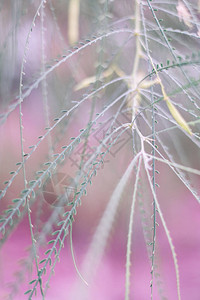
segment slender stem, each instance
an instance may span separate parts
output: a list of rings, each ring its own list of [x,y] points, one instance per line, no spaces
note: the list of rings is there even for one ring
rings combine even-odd
[[[139,63],[141,52],[140,35],[140,11],[139,7],[140,3],[140,0],[136,0],[135,3],[135,33],[134,33],[136,40],[136,50],[134,62],[132,74],[133,86],[135,86],[136,82],[136,77],[138,70]]]
[[[132,236],[133,218],[137,192],[139,181],[139,175],[141,164],[141,162],[142,156],[140,156],[137,168],[136,178],[135,183],[134,189],[132,202],[130,216],[129,224],[128,239],[127,243],[126,262],[126,273],[125,292],[125,300],[129,300],[130,288],[130,275],[131,257],[131,252]]]

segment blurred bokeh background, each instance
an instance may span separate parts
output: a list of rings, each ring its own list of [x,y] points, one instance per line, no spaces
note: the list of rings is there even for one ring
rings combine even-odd
[[[126,80],[132,72],[136,50],[136,37],[133,33],[135,22],[135,1],[77,0],[51,0],[47,1],[1,0],[0,5],[0,183],[1,196],[0,203],[1,225],[9,215],[13,199],[19,198],[24,187],[23,169],[21,163],[25,160],[27,182],[39,179],[41,169],[45,170],[44,162],[53,161],[57,155],[79,135],[82,129],[87,128],[89,122],[93,122],[89,130],[74,147],[55,168],[51,178],[46,179],[35,189],[36,195],[30,199],[32,221],[39,261],[45,257],[44,253],[51,246],[46,243],[53,238],[51,233],[57,229],[57,223],[62,220],[64,212],[69,209],[68,204],[73,198],[90,167],[87,163],[92,157],[93,163],[100,144],[104,140],[101,152],[107,151],[117,134],[124,132],[107,152],[103,164],[99,164],[96,176],[92,176],[92,184],[87,186],[87,195],[83,195],[73,223],[73,248],[77,266],[84,279],[88,280],[89,286],[85,285],[76,272],[70,247],[69,234],[59,255],[61,261],[56,263],[55,268],[48,267],[42,283],[45,291],[46,283],[50,275],[49,287],[45,299],[116,300],[124,299],[125,291],[125,272],[127,240],[130,212],[136,169],[132,173],[123,192],[111,229],[105,237],[106,245],[102,257],[97,253],[90,257],[91,241],[112,194],[134,156],[140,149],[140,141],[124,124],[131,123],[131,107],[128,103],[128,94],[132,95]],[[181,299],[199,300],[200,268],[200,237],[199,180],[198,175],[183,171],[185,177],[182,181],[167,164],[157,161],[156,168],[159,172],[156,176],[156,192],[161,209],[171,235],[177,256],[180,274]],[[6,226],[6,233],[1,233],[0,272],[0,299],[28,299],[29,295],[23,294],[32,287],[29,282],[37,278],[36,269],[31,246],[30,228],[26,205],[20,207],[19,217],[14,216]],[[153,198],[144,169],[141,169],[139,188],[134,216],[132,239],[130,299],[142,300],[150,298],[151,267],[152,235]],[[192,131],[196,133],[196,137],[191,137],[186,134],[172,122],[164,104],[160,102],[161,110],[157,115],[158,147],[162,154],[170,153],[169,159],[180,164],[199,170],[199,154],[198,123],[192,124]],[[199,19],[197,2],[191,1],[191,11],[181,2],[174,1],[167,6],[161,1],[154,1],[159,17],[164,19],[165,27],[170,27],[177,56],[181,53],[185,56],[197,52],[199,46],[197,29],[193,23]],[[157,213],[156,254],[153,299],[178,299],[174,266],[170,249],[159,215]],[[180,70],[173,69],[161,75],[167,89],[179,103],[187,108],[183,114],[187,121],[197,122],[200,111],[187,101],[190,97],[198,102],[199,66],[194,64],[185,67],[187,75],[196,81],[195,91],[193,85],[189,86],[186,93],[177,90],[182,83],[186,87],[187,83]],[[167,59],[172,60],[172,55],[165,45],[147,5],[143,3],[143,10],[154,63],[160,62],[167,63]],[[150,108],[144,109],[150,101],[150,93],[143,91],[142,95],[141,110],[137,125],[144,135],[151,137],[152,129],[148,125],[152,118]],[[141,43],[143,47],[136,79],[137,83],[151,72],[144,46],[145,42],[144,28],[141,24]],[[38,288],[32,299],[43,299]],[[156,96],[161,97],[159,87],[154,90]],[[106,140],[106,136],[115,131],[118,128],[110,140]],[[171,123],[176,128],[171,130],[166,130]],[[186,31],[188,35],[181,35],[176,31]],[[121,97],[115,106],[111,104]],[[23,140],[23,159],[21,150]],[[151,147],[146,149],[151,154]],[[56,273],[51,276],[51,269]]]

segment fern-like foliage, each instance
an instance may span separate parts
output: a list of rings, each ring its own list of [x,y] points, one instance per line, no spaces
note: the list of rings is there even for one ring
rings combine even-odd
[[[6,283],[0,294],[7,299],[24,299],[48,299],[56,284],[52,277],[58,267],[57,261],[71,261],[77,276],[69,288],[62,288],[56,298],[63,299],[95,299],[93,289],[103,299],[104,292],[95,289],[109,242],[116,232],[117,246],[122,250],[120,283],[109,299],[180,299],[187,292],[185,288],[187,277],[184,273],[183,260],[179,260],[180,242],[176,236],[179,228],[170,221],[169,211],[181,214],[183,207],[187,206],[189,223],[193,222],[192,207],[199,212],[200,194],[199,186],[200,108],[200,76],[200,54],[199,50],[200,28],[199,15],[200,1],[128,0],[124,1],[70,0],[47,0],[29,1],[17,0],[13,1],[0,1],[2,37],[0,52],[1,79],[0,84],[1,165],[0,200],[0,244],[3,258],[14,240],[20,250],[22,259],[17,267],[5,272]],[[141,268],[136,262],[144,259],[140,254],[140,247],[144,248],[147,260],[146,275],[140,278]],[[82,265],[76,255],[76,245],[82,245],[81,234],[88,249],[81,253]],[[165,256],[166,251],[171,252],[170,271]],[[29,246],[25,259],[20,243]],[[65,270],[65,282],[72,282],[69,271]],[[142,293],[135,283],[139,276],[142,287]],[[116,248],[111,240],[111,251],[114,259]],[[194,235],[193,248],[198,245],[198,235]],[[18,234],[25,229],[26,237]],[[9,268],[4,262],[2,270]],[[91,231],[87,236],[84,227]],[[192,285],[195,292],[199,286]],[[171,197],[177,198],[173,204]],[[13,255],[12,259],[16,262],[17,258]],[[180,202],[184,194],[186,199]],[[55,278],[61,278],[57,272]],[[140,225],[143,231],[141,236]]]

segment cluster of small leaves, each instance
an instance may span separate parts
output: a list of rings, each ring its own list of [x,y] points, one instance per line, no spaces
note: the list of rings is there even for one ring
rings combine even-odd
[[[133,142],[133,152],[136,156],[141,151],[143,134],[145,133],[147,139],[152,137],[151,153],[147,159],[152,159],[152,188],[151,195],[153,199],[153,238],[144,228],[144,232],[148,237],[148,251],[151,246],[151,287],[153,287],[153,279],[159,275],[155,261],[157,257],[155,253],[156,246],[155,242],[157,222],[156,218],[157,184],[154,177],[159,173],[155,167],[156,159],[165,163],[177,176],[200,203],[200,198],[188,175],[192,169],[183,166],[184,159],[179,153],[180,163],[179,165],[175,157],[178,147],[173,137],[178,128],[184,137],[199,148],[200,144],[198,133],[200,119],[199,114],[200,108],[198,101],[200,79],[191,76],[193,69],[199,71],[200,56],[199,52],[190,53],[189,45],[183,43],[183,37],[193,38],[196,42],[199,37],[198,33],[187,31],[183,28],[174,29],[164,26],[165,20],[158,17],[159,13],[170,15],[170,10],[165,7],[165,3],[151,1],[139,2],[142,28],[140,32],[136,32],[136,25],[138,16],[122,18],[115,23],[109,24],[110,15],[109,11],[112,6],[110,0],[92,4],[91,10],[99,7],[97,24],[100,28],[98,33],[92,33],[91,38],[83,39],[61,54],[47,62],[45,58],[45,38],[44,15],[45,5],[49,5],[57,34],[64,45],[65,41],[62,35],[52,1],[47,4],[45,0],[41,0],[37,7],[27,35],[21,67],[19,92],[13,103],[8,105],[6,111],[0,114],[0,124],[7,122],[8,116],[20,106],[29,100],[29,96],[38,88],[40,84],[44,86],[43,97],[47,99],[47,80],[62,66],[72,61],[76,57],[80,57],[85,50],[91,50],[95,48],[97,55],[95,70],[95,76],[86,80],[87,84],[78,83],[80,89],[89,87],[82,96],[78,95],[75,102],[67,103],[65,108],[61,110],[59,115],[51,120],[47,112],[47,122],[44,134],[40,135],[35,145],[30,146],[30,152],[23,153],[22,162],[16,162],[17,169],[10,172],[11,177],[4,182],[4,187],[0,192],[0,199],[3,199],[16,178],[26,166],[29,159],[33,157],[35,153],[40,151],[42,142],[49,140],[60,126],[60,140],[57,135],[51,146],[51,151],[47,155],[47,161],[43,161],[41,167],[37,169],[35,177],[29,181],[18,197],[12,200],[13,204],[4,211],[0,219],[1,246],[17,223],[17,219],[21,220],[27,212],[27,199],[31,199],[30,206],[37,200],[37,191],[42,188],[46,180],[60,168],[82,143],[86,149],[89,138],[96,123],[103,127],[101,121],[106,113],[112,114],[115,107],[115,115],[105,135],[86,162],[81,161],[79,169],[74,178],[77,185],[71,203],[66,203],[67,209],[54,210],[52,218],[48,221],[50,225],[48,229],[44,228],[41,233],[44,237],[50,233],[53,237],[48,243],[49,248],[45,253],[45,257],[39,261],[40,268],[36,278],[29,282],[31,288],[25,292],[31,300],[39,285],[43,296],[42,286],[43,278],[50,267],[50,273],[46,286],[45,293],[68,234],[74,221],[78,206],[82,203],[82,197],[87,194],[87,190],[97,172],[112,148],[126,131],[131,131]],[[26,63],[29,57],[29,47],[32,33],[37,24],[36,20],[42,22],[42,39],[43,54],[41,70],[31,78],[31,82],[25,86],[24,81],[26,77],[25,70]],[[142,78],[135,87],[131,86],[133,79],[127,66],[126,50],[131,51],[126,46],[136,38],[143,52],[140,56],[143,73]],[[88,115],[88,124],[75,137],[71,137],[69,142],[63,143],[68,126],[69,119],[73,120],[73,114],[78,112],[92,99],[91,109]],[[130,117],[135,99],[139,93],[141,100],[137,108],[137,114],[133,120],[114,128],[113,125],[124,110]],[[186,132],[176,117],[177,111],[173,112],[174,107],[183,113],[190,121],[184,123],[192,126],[193,131]],[[150,50],[153,45],[162,49],[164,61],[160,62]],[[142,204],[140,208],[144,227],[149,225],[149,221]],[[165,103],[164,85],[166,85],[167,95],[171,100],[172,110]],[[148,83],[158,76],[161,83],[157,88]],[[96,102],[102,100],[107,103],[96,113]],[[178,46],[183,45],[184,49],[180,54],[180,49],[174,47],[174,37],[178,37]],[[134,190],[141,186],[147,184],[141,177]],[[173,252],[177,275],[178,271],[175,252]],[[169,145],[164,141],[167,134],[170,139]],[[147,6],[152,15],[153,20],[146,12]],[[185,99],[183,103],[176,99],[181,96]],[[173,11],[174,17],[177,23],[178,14]],[[109,72],[112,65],[116,66],[115,71]],[[135,170],[136,176],[138,181],[140,171]],[[138,194],[133,197],[142,199],[142,195]],[[128,107],[128,99],[130,98],[132,107]],[[109,47],[114,49],[113,53],[109,53]],[[56,223],[57,230],[53,231],[53,227]],[[42,241],[38,238],[38,248]],[[46,103],[46,112],[50,106]],[[179,281],[177,285],[179,298]],[[57,147],[61,147],[61,151],[57,151]],[[144,162],[144,170],[148,169]],[[121,38],[122,46],[118,44]],[[194,16],[191,23],[195,23]],[[61,199],[66,195],[59,195]],[[61,221],[59,215],[62,211]],[[124,65],[123,72],[120,68]],[[85,154],[83,149],[82,158]]]

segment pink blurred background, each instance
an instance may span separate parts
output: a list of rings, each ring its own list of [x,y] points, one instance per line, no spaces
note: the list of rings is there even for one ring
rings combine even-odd
[[[65,246],[60,255],[60,262],[56,264],[55,273],[51,278],[49,290],[45,299],[74,300],[119,300],[124,299],[125,291],[125,271],[127,238],[134,174],[124,192],[104,254],[88,287],[79,278],[74,266],[70,249],[69,237],[66,238]],[[200,223],[200,211],[199,204],[169,168],[158,162],[156,166],[160,173],[156,179],[160,186],[157,190],[158,199],[175,247],[179,268],[182,300],[200,300],[199,288],[200,284],[200,237],[199,233]],[[130,136],[127,144],[114,155],[108,155],[108,162],[98,172],[82,201],[82,205],[78,208],[73,225],[73,246],[77,265],[83,277],[87,280],[82,272],[82,265],[94,233],[113,191],[132,159],[132,143]],[[6,51],[2,50],[2,59],[6,56],[6,60],[2,66],[2,78],[1,86],[8,85],[8,91],[1,89],[1,109],[3,113],[8,110],[9,104],[15,103],[18,92],[20,68],[23,55],[25,39],[36,8],[33,3],[23,6],[21,1],[17,1],[15,6],[10,2],[3,4],[1,14],[4,16],[1,21],[2,30],[9,23],[8,30],[3,33],[3,39],[7,42]],[[28,282],[35,278],[35,268],[32,262],[33,270],[25,271],[23,261],[27,261],[31,242],[27,214],[20,223],[12,232],[2,247],[0,255],[0,299],[28,299],[24,292],[30,288]],[[96,54],[94,47],[91,47],[58,68],[47,78],[49,109],[50,119],[57,117],[62,109],[70,109],[72,100],[80,99],[81,92],[74,92],[74,86],[83,79],[94,74]],[[150,299],[151,264],[145,242],[140,203],[137,201],[134,217],[132,249],[131,282],[130,299],[142,300]],[[15,170],[17,162],[21,160],[19,116],[18,106],[0,127],[0,188],[5,188],[3,182],[9,179],[9,172]],[[156,252],[160,277],[154,280],[153,299],[177,299],[176,280],[174,266],[169,245],[159,217],[157,215],[159,227],[157,227]],[[25,154],[30,151],[29,146],[36,144],[39,136],[45,134],[45,114],[42,99],[42,89],[39,85],[23,103],[23,117]],[[57,3],[53,2],[63,40],[59,38],[59,33],[54,22],[49,4],[45,9],[46,16],[44,20],[45,32],[45,49],[46,61],[54,58],[69,46],[67,35],[67,11],[68,7],[64,0]],[[30,40],[26,66],[26,75],[24,79],[26,85],[41,67],[41,19],[37,18],[36,26]],[[90,109],[91,100],[75,113],[66,133],[58,143],[55,150],[60,151],[61,147],[69,142],[71,136],[76,136],[81,128],[85,127],[89,119],[88,113]],[[40,232],[55,208],[46,202],[40,193],[32,209],[32,221],[36,229]],[[91,34],[94,25],[94,32],[98,27],[97,16],[93,14],[95,10],[90,2],[82,6],[82,14],[80,18],[80,38]],[[42,162],[47,159],[48,143],[46,139],[38,148],[27,163],[27,176],[29,180],[33,179]],[[11,200],[17,197],[23,188],[23,180],[21,172],[13,182],[6,195],[1,201],[0,206],[1,212],[11,204]],[[112,8],[113,22],[128,15],[133,6],[128,0],[123,6],[118,0]],[[152,196],[149,192],[148,197],[140,199],[145,208],[151,207],[145,212],[149,223],[152,212]],[[72,176],[76,173],[76,167],[70,162],[59,168],[59,172],[65,172]],[[41,246],[38,253],[41,259],[48,248],[46,244],[50,238],[50,234]],[[113,118],[114,108],[102,120]],[[190,152],[192,163],[199,158],[196,151],[193,156]],[[52,133],[52,138],[56,139],[59,134],[59,128]],[[124,41],[123,37],[114,41],[116,46]],[[128,52],[133,50],[129,44],[125,49]],[[126,60],[125,67],[130,74],[129,65]],[[34,299],[42,299],[38,288],[38,294]],[[104,104],[97,103],[97,112]],[[151,235],[151,227],[145,232]],[[198,184],[198,179],[194,176],[194,181]],[[37,216],[39,206],[41,215]],[[12,68],[7,70],[9,62]],[[186,145],[188,152],[191,145]],[[14,285],[17,289],[12,292]]]

